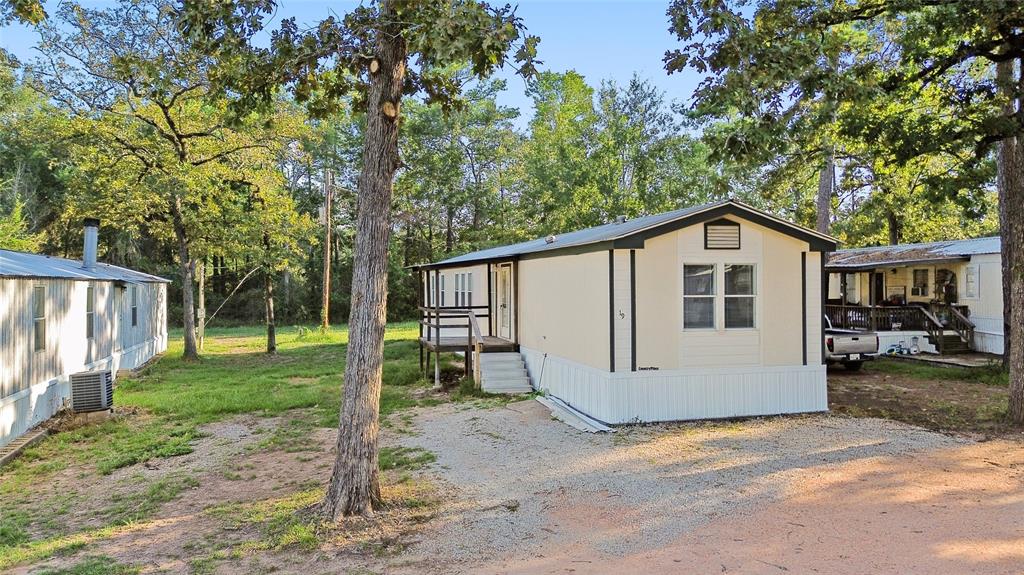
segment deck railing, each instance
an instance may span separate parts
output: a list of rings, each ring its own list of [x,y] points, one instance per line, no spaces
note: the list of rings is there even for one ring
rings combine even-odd
[[[927,307],[921,306],[865,306],[834,304],[826,304],[825,313],[833,327],[839,328],[878,331],[918,330],[928,332],[942,354],[944,346],[943,332],[947,329],[954,330],[962,340],[970,345],[973,341],[974,325],[968,318],[969,310],[965,305],[931,304]]]
[[[466,375],[472,375],[475,384],[479,387],[481,382],[480,375],[480,355],[482,351],[484,337],[480,328],[477,318],[477,310],[489,310],[487,305],[480,306],[449,306],[419,307],[421,318],[419,322],[419,335],[421,340],[433,341],[439,356],[441,345],[441,336],[442,330],[457,330],[465,328],[467,333],[464,366]],[[421,345],[421,371],[423,368],[423,349]],[[429,354],[426,365],[429,369]],[[423,336],[426,328],[426,337]]]

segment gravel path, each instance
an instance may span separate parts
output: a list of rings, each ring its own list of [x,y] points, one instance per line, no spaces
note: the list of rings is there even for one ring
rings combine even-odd
[[[449,406],[422,411],[416,419],[418,434],[402,440],[407,445],[426,449],[438,455],[435,471],[457,491],[456,500],[404,558],[420,572],[426,566],[439,572],[466,571],[486,559],[489,563],[534,560],[555,549],[584,548],[600,556],[623,557],[656,551],[699,527],[726,516],[733,519],[786,497],[794,483],[849,462],[861,462],[963,445],[963,441],[889,421],[820,415],[727,422],[626,427],[614,434],[588,435],[552,419],[548,411],[536,401],[523,401],[498,409],[480,410]]]

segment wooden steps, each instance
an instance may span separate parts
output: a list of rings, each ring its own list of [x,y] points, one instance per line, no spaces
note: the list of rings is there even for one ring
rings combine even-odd
[[[953,354],[971,352],[968,342],[965,342],[957,333],[944,332],[940,339],[932,336],[928,336],[928,340],[938,350],[942,350],[942,353]]]

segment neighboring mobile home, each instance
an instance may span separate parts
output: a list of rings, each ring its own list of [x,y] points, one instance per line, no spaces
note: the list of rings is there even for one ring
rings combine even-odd
[[[882,351],[901,342],[908,347],[915,341],[923,352],[948,353],[970,350],[999,354],[1003,353],[1003,311],[1000,237],[974,239],[841,250],[831,254],[826,265],[829,283],[826,310],[831,322],[837,327],[878,331]]]
[[[421,343],[428,352],[467,349],[467,343],[478,344],[467,357],[480,355],[474,365],[485,390],[539,389],[606,423],[719,418],[827,410],[825,367],[823,363],[822,252],[836,249],[835,240],[732,200],[629,220],[527,242],[479,251],[419,267],[423,293]],[[530,385],[515,385],[516,377]]]
[[[82,371],[131,369],[142,365],[155,355],[165,351],[167,343],[166,316],[166,279],[116,266],[96,262],[97,220],[86,220],[84,260],[78,261],[0,249],[0,447],[56,413],[70,397],[69,376]]]

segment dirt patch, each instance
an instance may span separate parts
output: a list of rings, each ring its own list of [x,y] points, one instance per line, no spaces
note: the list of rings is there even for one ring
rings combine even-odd
[[[1010,426],[1006,420],[1008,390],[1002,386],[942,378],[922,379],[906,375],[873,371],[869,366],[860,372],[847,372],[841,369],[830,369],[828,376],[829,407],[834,412],[860,416],[894,419],[938,431],[964,433],[990,437],[1003,437],[1024,439],[1021,429]]]

